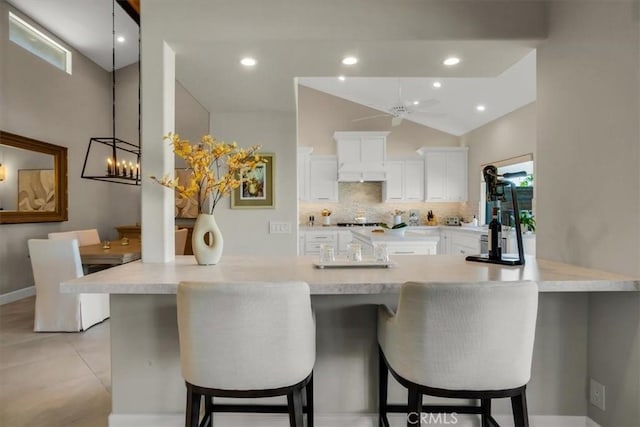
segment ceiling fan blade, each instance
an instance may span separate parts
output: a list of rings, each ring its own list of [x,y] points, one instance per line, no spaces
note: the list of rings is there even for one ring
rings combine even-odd
[[[372,119],[382,117],[386,117],[391,115],[389,114],[383,113],[385,114],[380,114],[369,116],[359,118],[355,119],[352,119],[352,122],[362,121]]]
[[[399,116],[395,116],[394,118],[393,116],[391,123],[392,127],[395,127],[401,124],[403,120],[403,118]]]

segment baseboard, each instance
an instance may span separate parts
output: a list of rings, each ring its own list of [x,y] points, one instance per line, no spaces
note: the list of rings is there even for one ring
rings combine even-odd
[[[184,427],[184,414],[151,415],[112,414],[109,417],[108,427]],[[223,425],[227,427],[244,427],[249,426],[272,427],[280,427],[288,424],[287,414],[238,414],[222,413],[215,416],[215,425]],[[366,414],[317,414],[314,418],[316,427],[378,427],[378,415]],[[561,416],[531,415],[530,420],[530,427],[600,427],[586,416]],[[424,418],[421,426],[438,427],[479,427],[478,416],[470,415],[442,416],[438,418],[435,414],[430,418]],[[406,427],[406,417],[401,414],[390,414],[389,419],[391,427]],[[508,427],[513,425],[513,419],[511,415],[496,415],[495,417],[501,426]]]
[[[4,305],[21,299],[35,295],[35,286],[31,286],[26,288],[25,288],[14,291],[0,295],[0,305]]]

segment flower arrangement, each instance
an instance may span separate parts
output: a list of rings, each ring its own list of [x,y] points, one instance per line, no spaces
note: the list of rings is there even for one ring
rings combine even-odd
[[[393,216],[397,216],[402,215],[406,212],[404,210],[396,209],[393,212]]]
[[[224,196],[229,194],[241,185],[240,176],[248,171],[254,170],[258,165],[267,162],[257,153],[261,146],[255,145],[246,149],[238,148],[236,142],[229,144],[222,141],[218,141],[210,135],[202,136],[199,144],[192,144],[187,140],[181,139],[178,134],[170,133],[163,138],[170,141],[173,147],[173,152],[185,161],[191,174],[187,182],[180,182],[178,177],[167,175],[160,180],[152,175],[151,179],[163,186],[175,190],[179,197],[189,200],[200,205],[200,212],[212,214],[217,204]]]

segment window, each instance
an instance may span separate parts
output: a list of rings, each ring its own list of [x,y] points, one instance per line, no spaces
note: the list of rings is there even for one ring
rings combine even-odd
[[[11,12],[9,12],[9,36],[10,40],[37,56],[71,75],[71,59],[72,55],[70,51],[44,33]]]
[[[526,211],[533,215],[534,205],[534,166],[532,153],[522,156],[490,163],[498,168],[498,174],[523,171],[527,173],[526,177],[509,179],[516,185],[516,194],[520,212]],[[515,217],[511,195],[511,191],[507,188],[504,192],[504,200],[501,204],[500,214],[501,214],[500,220],[503,225],[511,226],[515,226]],[[488,224],[491,219],[491,214],[494,203],[486,199],[486,186],[483,175],[481,179],[480,202],[480,208],[479,217],[480,223]],[[487,165],[482,165],[482,169]]]

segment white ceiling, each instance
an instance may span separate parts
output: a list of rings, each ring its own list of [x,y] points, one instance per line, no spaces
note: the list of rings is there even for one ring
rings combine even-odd
[[[535,43],[525,40],[518,42],[494,40],[475,41],[379,40],[269,40],[246,37],[242,39],[208,40],[199,25],[167,26],[167,37],[176,53],[176,77],[210,112],[265,111],[295,112],[295,81],[313,88],[384,111],[399,101],[398,81],[402,88],[402,101],[429,101],[427,111],[441,114],[436,115],[413,113],[405,118],[458,136],[535,100]],[[107,70],[111,70],[111,0],[7,0],[13,5]],[[125,35],[127,43],[116,47],[116,68],[135,62],[137,57],[137,26],[116,4],[116,33]],[[181,8],[184,23],[201,19],[204,11]],[[255,69],[247,70],[238,64],[243,55],[252,55],[259,61]],[[442,60],[453,52],[462,58],[460,65],[450,68],[442,66]],[[347,53],[356,54],[361,60],[355,67],[340,65],[340,59]],[[443,84],[436,92],[430,84],[437,78]],[[486,112],[478,113],[474,107],[479,103],[486,105]],[[337,75],[346,75],[348,80],[341,82],[336,79]]]
[[[112,21],[112,0],[6,0],[11,4],[66,43],[79,51],[107,71],[111,71],[113,67],[112,54],[112,33],[114,27]],[[116,36],[125,36],[125,43],[116,43],[116,69],[129,65],[138,61],[138,26],[124,11],[121,7],[115,4],[115,24]]]
[[[534,50],[498,76],[477,78],[462,77],[442,78],[437,77],[423,78],[414,77],[394,78],[372,78],[350,77],[342,81],[334,77],[316,78],[301,78],[297,81],[302,85],[379,110],[383,113],[392,113],[391,108],[399,106],[407,109],[408,113],[399,115],[404,119],[408,120],[455,135],[462,135],[536,100],[536,58]],[[476,106],[481,104],[487,108],[482,112],[476,111]],[[435,81],[442,83],[440,88],[432,87]],[[414,105],[413,101],[420,101],[419,105]]]

